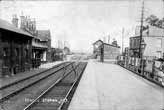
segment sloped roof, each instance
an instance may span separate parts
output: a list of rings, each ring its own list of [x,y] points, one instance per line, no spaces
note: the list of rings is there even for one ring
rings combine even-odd
[[[112,44],[104,43],[104,45],[106,45],[115,47],[120,48],[120,46],[117,46]]]
[[[104,45],[111,46],[115,47],[120,48],[120,46],[113,45],[111,44],[105,43],[101,40],[98,40],[92,44],[95,45],[98,43],[99,43],[99,45],[104,44]],[[102,44],[100,44],[100,43],[101,43]]]
[[[0,19],[0,29],[2,29],[6,30],[20,34],[22,34],[27,36],[34,37],[32,35],[27,32],[24,31],[16,27],[8,22],[4,20]]]
[[[93,45],[94,45],[99,42],[103,43],[103,41],[102,40],[98,40],[94,42]]]
[[[42,41],[48,41],[50,38],[51,40],[50,31],[51,30],[38,30],[37,33],[37,37]]]

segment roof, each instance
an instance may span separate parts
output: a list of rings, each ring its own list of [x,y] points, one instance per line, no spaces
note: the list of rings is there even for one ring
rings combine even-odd
[[[103,41],[101,40],[98,40],[92,44],[94,45],[99,42],[103,43]]]
[[[92,44],[95,45],[96,43],[101,42],[102,44],[115,47],[120,48],[120,46],[113,45],[111,44],[105,43],[101,40],[98,40]]]
[[[113,44],[104,43],[104,45],[112,46],[115,47],[120,48],[120,46],[112,45]]]
[[[28,36],[33,37],[32,35],[27,32],[24,31],[16,27],[8,22],[4,20],[0,19],[0,29],[1,29],[13,32],[24,35]]]
[[[38,44],[36,43],[32,44],[33,47],[44,48],[49,48],[47,46]]]
[[[157,26],[153,26],[149,25],[148,28],[143,31],[143,36],[148,36],[159,37],[164,36],[164,29],[156,27]],[[140,28],[138,27],[136,27],[135,36],[140,36]]]
[[[49,41],[47,40],[51,39],[50,32],[50,30],[38,30],[37,32],[37,36],[40,40],[41,41]]]

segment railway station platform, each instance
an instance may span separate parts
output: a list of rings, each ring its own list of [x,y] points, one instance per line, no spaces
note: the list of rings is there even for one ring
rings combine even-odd
[[[107,62],[102,63],[95,60],[90,60],[85,70],[78,86],[70,104],[68,110],[163,110],[164,108],[164,88],[161,87],[143,78],[138,76],[130,71],[127,70],[118,65],[113,63]]]
[[[29,71],[27,71],[15,74],[15,75],[10,77],[6,77],[0,78],[0,88],[4,87],[5,86],[11,84],[20,80],[26,78],[35,74],[37,74],[44,71],[49,68],[51,68],[56,65],[61,63],[64,61],[57,61],[55,62],[51,62],[43,64],[40,65],[39,68],[32,69]]]

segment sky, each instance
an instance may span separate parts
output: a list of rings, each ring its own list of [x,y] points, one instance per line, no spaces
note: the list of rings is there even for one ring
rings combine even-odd
[[[72,51],[79,52],[88,52],[92,53],[92,45],[95,41],[100,39],[108,41],[108,36],[110,36],[110,44],[114,38],[117,40],[119,45],[122,46],[122,36],[124,36],[123,42],[125,48],[129,45],[129,37],[134,35],[135,27],[140,24],[141,6],[141,0],[116,0],[118,1],[110,0],[81,0],[76,1],[74,0],[60,0],[56,1],[48,0],[27,1],[19,0],[6,0],[0,2],[0,18],[5,20],[11,22],[12,15],[17,14],[18,18],[23,12],[23,15],[26,15],[36,19],[37,29],[41,30],[45,30],[49,29],[51,32],[52,43],[52,47],[58,47],[58,40],[65,41],[67,42],[66,45],[69,46]],[[154,14],[160,18],[164,15],[164,2],[161,0],[145,0],[145,18],[150,15]],[[124,33],[122,31],[124,27]]]

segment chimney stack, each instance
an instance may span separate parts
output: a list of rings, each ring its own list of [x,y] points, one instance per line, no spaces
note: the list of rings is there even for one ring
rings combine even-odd
[[[18,20],[17,15],[13,15],[12,22],[12,23],[14,26],[18,27]]]
[[[24,30],[25,28],[26,19],[24,15],[22,14],[20,17],[20,28]]]

